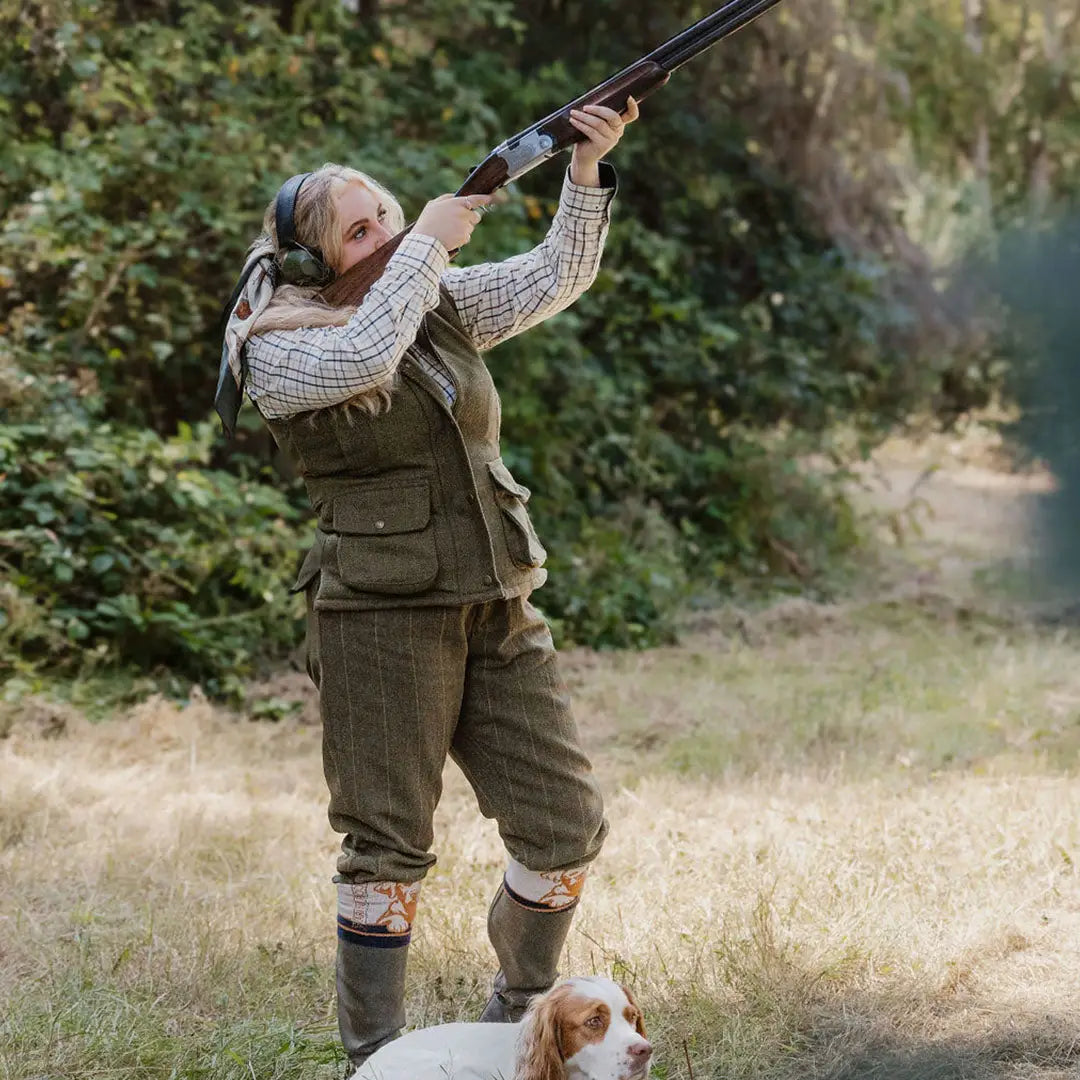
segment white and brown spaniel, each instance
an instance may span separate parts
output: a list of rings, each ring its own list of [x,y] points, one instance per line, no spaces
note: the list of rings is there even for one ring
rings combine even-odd
[[[534,1000],[520,1024],[452,1023],[410,1032],[381,1048],[354,1074],[353,1080],[603,1080],[645,1080],[653,1050],[645,1035],[642,1013],[628,990],[607,978],[577,977],[566,980]]]

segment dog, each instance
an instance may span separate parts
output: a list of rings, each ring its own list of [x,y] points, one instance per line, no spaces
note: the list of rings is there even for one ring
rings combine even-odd
[[[645,1080],[653,1050],[645,1035],[642,1013],[628,989],[606,978],[574,976],[533,1000],[520,1024],[451,1023],[413,1031],[383,1046],[359,1068],[351,1080]]]

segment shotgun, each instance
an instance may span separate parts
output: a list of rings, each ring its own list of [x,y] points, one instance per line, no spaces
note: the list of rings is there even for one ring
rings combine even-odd
[[[672,72],[719,41],[739,30],[777,4],[780,0],[733,0],[668,40],[664,44],[579,97],[500,144],[472,169],[456,195],[491,194],[586,137],[569,122],[570,111],[592,103],[607,106],[620,113],[625,110],[628,95],[639,101],[666,83]],[[409,226],[322,289],[321,297],[332,306],[358,306],[410,230]]]

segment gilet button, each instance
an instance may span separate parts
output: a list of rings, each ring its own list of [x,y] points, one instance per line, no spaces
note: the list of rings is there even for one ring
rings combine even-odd
[[[493,584],[493,579],[491,575],[485,575],[482,580],[484,585],[489,586]]]
[[[379,520],[374,523],[374,527],[378,530],[384,529],[385,525],[385,521]]]

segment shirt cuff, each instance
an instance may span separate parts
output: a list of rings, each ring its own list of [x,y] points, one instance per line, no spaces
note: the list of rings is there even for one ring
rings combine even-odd
[[[573,216],[583,218],[605,218],[609,205],[617,192],[618,182],[616,170],[610,163],[603,161],[599,163],[600,187],[595,187],[576,184],[570,179],[569,166],[565,173],[559,206],[561,210]]]
[[[401,269],[420,274],[431,287],[437,290],[442,273],[447,269],[450,260],[449,253],[441,241],[428,235],[409,232],[401,242],[387,265],[387,269]]]

